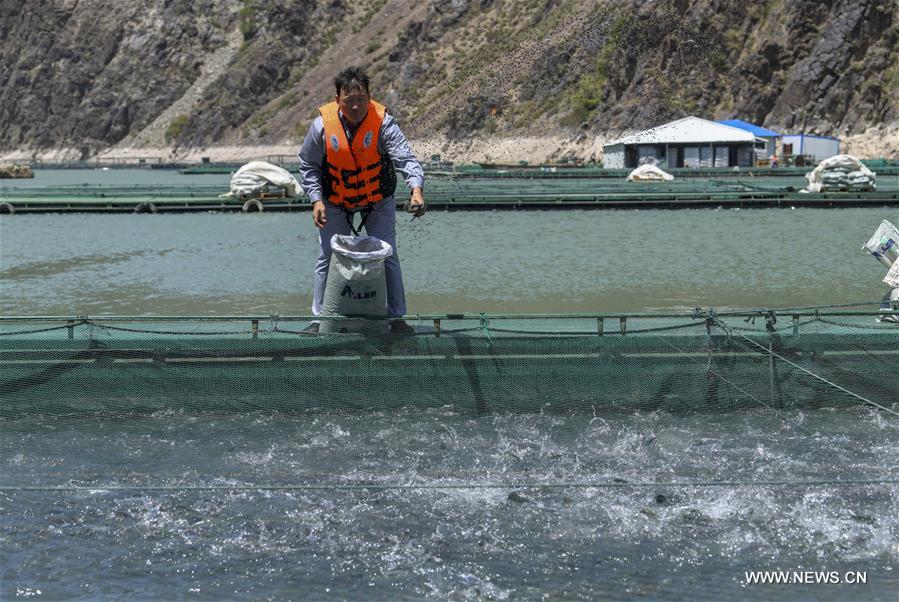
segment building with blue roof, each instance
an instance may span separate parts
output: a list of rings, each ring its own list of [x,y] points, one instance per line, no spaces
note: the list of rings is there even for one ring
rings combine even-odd
[[[729,120],[719,120],[717,123],[737,128],[751,133],[757,138],[765,141],[764,145],[758,143],[756,147],[756,154],[758,159],[768,161],[771,156],[776,154],[776,150],[777,140],[783,135],[774,131],[754,124],[737,119],[731,119]]]
[[[753,167],[756,145],[764,146],[765,141],[744,130],[692,116],[683,118],[606,143],[603,147],[603,165],[607,168],[632,168],[651,160],[671,168]]]

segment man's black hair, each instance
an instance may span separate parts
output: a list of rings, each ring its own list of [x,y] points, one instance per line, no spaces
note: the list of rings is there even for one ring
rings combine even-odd
[[[346,90],[363,89],[368,96],[369,94],[369,78],[362,69],[356,66],[351,66],[341,71],[337,76],[334,81],[337,95],[339,96],[342,90]]]

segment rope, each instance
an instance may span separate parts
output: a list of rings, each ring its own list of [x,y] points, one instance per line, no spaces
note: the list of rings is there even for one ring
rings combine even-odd
[[[276,327],[265,332],[271,332],[304,336],[318,337],[327,336],[338,336],[357,335],[361,333],[327,333],[327,334],[303,332]],[[441,335],[455,334],[459,333],[480,331],[481,327],[474,327],[470,328],[446,329],[441,329]],[[409,334],[412,336],[425,337],[435,337],[435,332],[418,332]]]
[[[706,368],[708,372],[719,378],[724,382],[765,407],[776,412],[778,409],[770,405],[761,400],[742,388],[728,380],[728,379],[711,368],[711,354],[709,357],[709,363]],[[680,353],[685,355],[685,352],[670,342],[661,337],[657,337]],[[811,434],[799,425],[794,425],[795,428],[808,434]],[[691,356],[685,356],[696,364],[701,363],[696,360],[689,357]]]
[[[441,328],[440,332],[441,336],[451,334],[455,334],[469,332],[477,332],[481,331],[481,327],[472,327],[468,328],[463,328],[451,329]],[[412,336],[423,337],[431,337],[435,336],[435,332],[417,332],[412,334]]]
[[[899,326],[899,325],[890,324],[877,326],[878,325],[860,325],[847,323],[843,323],[818,317],[814,320],[827,324],[849,328],[865,330],[885,331],[896,330]]]
[[[893,410],[868,399],[808,370],[771,350],[763,346],[742,334],[738,333],[736,334],[767,354],[777,358],[818,380],[859,400],[896,416],[899,417],[899,412]],[[722,323],[715,316],[710,317],[715,321],[718,326],[727,332],[729,327]]]
[[[276,325],[274,328],[265,332],[272,332],[277,333],[297,335],[307,337],[318,336],[322,336],[318,333],[311,332],[295,331],[297,330],[284,329]],[[350,333],[329,333],[323,336],[336,335],[352,334]]]
[[[773,311],[780,313],[788,313],[798,311],[803,311],[840,308],[858,307],[870,305],[875,305],[879,307],[882,302],[882,299],[877,301],[868,301],[851,303],[835,304],[781,308],[774,309],[760,308],[756,310],[762,313],[766,313]]]
[[[0,332],[0,336],[20,335],[25,334],[31,334],[65,329],[86,324],[89,322],[83,320],[61,326],[57,326],[38,329],[34,329],[9,332]]]
[[[356,211],[350,211],[346,209],[343,209],[346,219],[351,230],[355,236],[359,236],[361,231],[365,225],[372,211],[373,207],[370,206],[358,212],[363,216],[358,227],[354,226],[354,218]]]
[[[90,320],[83,320],[70,325],[9,332],[0,332],[0,336],[20,335],[46,332],[84,325],[89,325],[108,330],[146,334],[204,336],[253,334],[251,330],[215,331],[194,332],[142,329],[108,325]],[[489,338],[488,332],[514,334],[553,336],[597,336],[597,331],[553,331],[510,329],[491,326],[486,318],[482,318],[480,325],[476,327],[440,330],[442,334],[446,334],[481,331]],[[818,321],[832,325],[850,328],[878,330],[889,330],[892,326],[867,326],[836,322],[818,317],[776,328],[775,332],[786,331]],[[698,326],[694,321],[682,324],[662,327],[628,329],[627,334],[641,334],[689,329]],[[277,326],[258,330],[264,332],[310,336],[317,334],[281,328]],[[734,331],[765,333],[766,330],[735,326],[729,326]],[[618,331],[610,330],[603,333],[604,336],[622,335]],[[415,333],[429,336],[434,333]]]
[[[665,488],[770,487],[848,487],[890,485],[899,485],[899,478],[844,480],[840,479],[826,480],[705,481],[687,482],[682,481],[668,482],[635,482],[619,481],[605,482],[495,483],[421,484],[361,484],[237,485],[200,485],[178,486],[143,485],[79,486],[74,485],[58,486],[0,486],[0,491],[9,492],[131,491],[307,491],[320,490],[324,491],[407,490],[472,490],[495,489],[620,489]]]
[[[107,330],[146,334],[175,335],[203,336],[226,335],[241,335],[252,334],[253,330],[225,331],[203,331],[203,332],[151,330],[147,329],[140,329],[123,327],[106,325],[89,320],[81,323],[91,326],[93,326]]]
[[[528,334],[552,336],[598,336],[597,331],[540,331],[509,329],[490,327],[489,331],[494,332],[516,334]],[[650,333],[677,330],[697,327],[702,325],[701,324],[693,322],[672,326],[638,329],[628,329],[626,334]],[[619,331],[604,331],[602,336],[614,336],[618,335],[625,336]]]
[[[488,342],[491,342],[491,339],[489,325],[489,321],[482,312],[480,315],[480,326],[483,333]]]
[[[811,324],[820,320],[817,318],[810,318],[806,320],[797,322],[795,324],[791,323],[781,327],[760,329],[736,326],[730,326],[731,330],[736,331],[749,332],[763,334],[786,331]],[[753,321],[756,318],[752,318]]]
[[[877,301],[771,309],[763,308],[755,308],[748,310],[730,310],[716,312],[720,317],[730,318],[737,316],[743,317],[753,314],[757,317],[773,314],[779,314],[814,311],[818,314],[822,309],[853,307],[868,305],[881,305],[883,300]],[[692,313],[648,314],[643,313],[606,315],[602,314],[572,314],[548,315],[547,318],[573,318],[577,319],[625,317],[642,318],[697,318],[714,311],[695,308]],[[181,321],[197,319],[205,321],[242,321],[254,319],[270,320],[273,316],[227,316],[220,320],[193,316],[172,316],[170,321]],[[40,321],[90,320],[89,316],[56,316],[52,318],[38,317]],[[419,313],[416,319],[432,319],[441,318],[447,320],[462,319],[461,315],[455,318],[451,315],[438,315],[421,317]],[[125,317],[115,317],[117,321],[130,321],[139,322],[147,320],[147,316],[127,316]],[[488,317],[496,320],[508,318],[515,319],[522,317],[516,314],[497,314]],[[890,316],[894,315],[899,316],[899,310],[892,311],[871,311],[870,315]],[[291,321],[316,319],[316,316],[287,316]],[[465,319],[478,320],[479,316],[466,315]],[[17,316],[13,318],[18,321],[26,321],[25,317]],[[528,315],[530,319],[544,316]],[[150,318],[154,321],[161,321],[157,318]],[[285,319],[281,315],[274,318]],[[0,321],[7,319],[0,316]]]

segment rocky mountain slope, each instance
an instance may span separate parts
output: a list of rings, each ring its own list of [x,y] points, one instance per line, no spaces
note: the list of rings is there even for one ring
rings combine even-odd
[[[0,151],[62,149],[85,157],[112,148],[202,148],[220,146],[297,144],[319,105],[333,96],[332,78],[342,65],[359,64],[371,73],[375,96],[390,106],[411,138],[459,142],[523,137],[577,140],[646,127],[689,114],[713,118],[740,118],[777,129],[844,136],[899,127],[899,2],[893,0],[506,0],[149,0],[0,0]]]

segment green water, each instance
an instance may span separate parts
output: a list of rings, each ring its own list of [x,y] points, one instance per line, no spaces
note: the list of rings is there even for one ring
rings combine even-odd
[[[860,249],[882,219],[899,220],[895,209],[855,209],[627,211],[432,212],[412,223],[402,215],[397,223],[410,312],[547,312],[626,311],[704,307],[781,307],[877,300],[886,292],[883,267]],[[177,215],[21,215],[0,217],[0,310],[4,315],[131,314],[227,315],[252,314],[307,314],[311,299],[311,274],[319,239],[308,214],[213,214]]]
[[[429,413],[301,416],[255,413],[224,416],[165,413],[144,417],[29,417],[0,423],[0,596],[48,599],[472,599],[893,600],[897,589],[897,426],[891,416],[864,408],[788,413],[759,409],[717,415],[652,412],[605,418],[586,415],[462,416],[442,410]],[[397,222],[411,312],[559,312],[724,307],[789,306],[876,300],[884,294],[883,267],[859,249],[883,218],[898,221],[896,209],[770,210],[431,212],[421,220]],[[308,214],[210,214],[177,215],[0,215],[0,313],[11,314],[306,314],[318,237]],[[746,570],[867,571],[867,585],[750,586]],[[842,487],[833,483],[869,478],[871,484]],[[335,489],[360,484],[387,488]]]

